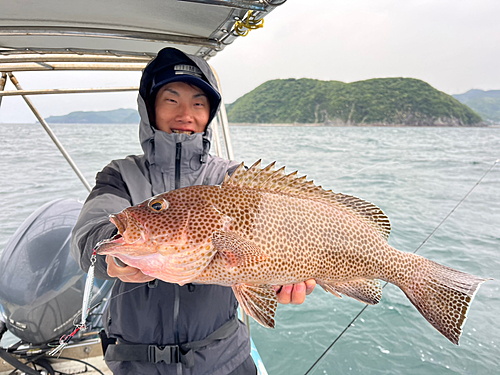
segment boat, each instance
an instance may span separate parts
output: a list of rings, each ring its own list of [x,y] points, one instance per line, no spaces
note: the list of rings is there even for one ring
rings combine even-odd
[[[22,0],[3,2],[0,16],[0,104],[4,96],[21,96],[24,100],[87,190],[91,191],[91,186],[30,99],[32,95],[137,91],[139,87],[121,87],[25,90],[16,76],[17,72],[85,71],[141,71],[160,49],[170,46],[209,60],[239,38],[262,26],[264,17],[287,0],[150,0],[143,2],[129,0],[89,1],[85,2],[48,0],[41,6]],[[49,355],[61,336],[69,334],[81,313],[79,302],[82,298],[86,277],[69,254],[70,234],[82,204],[63,197],[36,209],[12,236],[0,259],[4,283],[1,295],[0,332],[17,336],[20,340],[6,348],[0,347],[0,374],[46,374],[67,373],[110,374],[104,362],[99,332],[103,326],[99,315],[105,307],[112,285],[109,281],[95,281],[89,330],[75,334],[59,357]],[[227,158],[234,158],[225,108],[223,103],[213,124],[216,154]],[[268,374],[252,340],[252,356],[261,375]],[[9,79],[17,90],[4,90]],[[21,272],[15,266],[32,264]],[[248,318],[241,312],[241,319],[248,323]]]
[[[144,14],[144,3],[110,0],[103,4],[94,0],[81,4],[71,1],[60,3],[50,0],[39,6],[21,0],[16,3],[12,1],[2,3],[0,10],[0,103],[3,96],[22,96],[40,121],[44,119],[29,98],[37,95],[50,94],[56,97],[60,94],[135,91],[137,87],[95,87],[84,89],[55,89],[49,86],[42,90],[23,90],[24,81],[19,79],[17,72],[86,71],[140,71],[161,47],[172,45],[192,54],[203,56],[207,59],[220,53],[230,54],[228,45],[237,41],[249,31],[249,39],[262,20],[284,0],[264,1],[201,1],[147,0],[148,12]],[[387,372],[404,373],[411,371],[422,373],[439,368],[446,372],[484,371],[495,367],[492,353],[496,353],[494,318],[476,319],[476,326],[470,326],[465,346],[453,352],[441,346],[438,339],[433,336],[417,347],[414,337],[410,335],[390,343],[375,339],[358,340],[354,335],[346,342],[344,350],[337,345],[329,368],[362,373],[366,368],[359,357],[381,359],[380,368]],[[54,372],[95,374],[107,372],[104,365],[97,330],[76,334],[74,341],[63,351],[60,358],[46,358],[45,353],[53,347],[44,347],[39,343],[13,341],[0,350],[13,364],[0,357],[0,374],[32,373],[36,361],[36,373],[50,374]],[[284,340],[297,343],[294,348],[288,347],[285,357],[282,352],[269,350],[271,346],[278,348],[277,341],[269,340],[267,354],[276,358],[280,355],[292,364],[294,372],[300,369],[297,361],[288,360],[303,355],[304,343],[320,345],[311,334],[317,335],[318,330],[330,333],[316,314],[319,324],[310,326],[313,330],[298,333],[282,331]],[[18,235],[25,233],[22,228],[29,228],[47,218],[50,224],[50,212],[60,207],[70,208],[79,202],[52,201],[40,211],[35,211],[19,228]],[[465,158],[456,164],[453,151],[448,161],[453,166],[460,166],[464,176],[470,171],[479,173],[484,165],[484,157]],[[223,109],[217,119],[221,142],[217,146],[216,152],[221,155],[232,153],[231,138],[225,136]],[[346,169],[347,177],[384,165],[382,161],[390,155],[382,155],[383,159],[373,161],[373,165],[363,163],[355,170]],[[368,324],[357,315],[353,320],[347,320],[347,328],[339,334],[323,354],[327,353],[356,319],[357,329],[366,332]],[[75,169],[75,182],[90,186],[57,138],[52,138]],[[395,301],[391,306],[386,302],[378,310],[372,309],[373,313],[391,317],[388,313],[407,307]],[[442,184],[456,193],[443,198],[443,211],[458,195],[454,177],[453,184]],[[12,330],[23,329],[24,322],[6,319],[6,314],[0,314]],[[479,345],[481,354],[468,359],[466,350]],[[392,347],[413,347],[412,356],[403,355]],[[492,211],[497,205],[495,199],[484,199],[478,210],[486,204]],[[206,26],[179,28],[185,21],[200,22]],[[17,82],[16,91],[4,91],[7,82]],[[430,177],[425,180],[429,193],[437,185]],[[478,334],[488,331],[492,342],[485,342]],[[105,295],[107,285],[98,283],[96,290]],[[101,304],[94,311],[95,324],[98,329],[98,309],[106,307]],[[436,217],[443,212],[421,205]],[[82,284],[85,276],[80,272],[73,282]],[[58,331],[49,345],[57,345],[60,333]],[[337,320],[340,312],[334,308],[331,314]],[[494,190],[499,178],[491,182],[489,188]],[[488,298],[494,298],[494,287],[490,287]],[[309,356],[300,361],[302,365],[313,359]],[[362,346],[369,348],[371,356],[366,356]],[[424,156],[419,154],[418,163],[424,165]],[[397,166],[400,161],[389,160],[390,166]],[[11,244],[14,249],[16,238],[22,236],[13,235]],[[422,333],[419,327],[413,327],[416,336]],[[468,261],[479,255],[474,254],[461,260]],[[66,239],[62,233],[60,237],[62,248]],[[370,361],[373,371],[377,371],[376,363]],[[260,374],[266,373],[258,361]],[[416,175],[408,178],[418,184]],[[484,309],[490,309],[492,305],[484,303]],[[258,337],[257,329],[253,330],[254,339]],[[465,168],[465,164],[470,162],[473,167]],[[272,335],[279,336],[279,327]],[[497,149],[496,144],[490,143],[492,149]],[[217,20],[205,25],[206,20]],[[47,134],[53,133],[47,125]],[[492,242],[498,237],[485,239]],[[9,329],[4,338],[12,334]],[[464,225],[458,229],[467,231]],[[430,163],[430,170],[436,164]],[[493,219],[493,215],[483,217]],[[3,221],[2,226],[10,225]]]

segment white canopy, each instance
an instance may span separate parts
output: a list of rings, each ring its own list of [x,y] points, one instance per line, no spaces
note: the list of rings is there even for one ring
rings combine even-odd
[[[283,0],[89,0],[82,1],[67,0],[2,0],[0,7],[0,71],[76,69],[69,62],[80,62],[84,69],[97,68],[92,62],[101,64],[106,62],[111,64],[140,62],[140,67],[122,65],[125,70],[141,69],[162,47],[174,46],[188,53],[198,55],[208,59],[233,41],[238,35],[234,31],[236,21],[247,21],[249,9],[253,11],[252,21],[257,22],[278,5],[283,4]]]

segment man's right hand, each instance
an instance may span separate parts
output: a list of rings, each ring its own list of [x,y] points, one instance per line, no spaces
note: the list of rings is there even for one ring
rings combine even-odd
[[[107,267],[107,271],[108,275],[112,277],[116,277],[124,282],[137,283],[142,283],[151,281],[155,279],[155,278],[144,274],[137,268],[129,266],[122,267],[117,265],[113,259],[113,257],[107,254],[106,259]]]

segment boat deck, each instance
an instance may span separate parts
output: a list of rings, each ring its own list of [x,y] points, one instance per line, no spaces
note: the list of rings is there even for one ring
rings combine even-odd
[[[111,371],[107,366],[104,360],[100,340],[97,338],[86,340],[84,343],[72,344],[65,348],[60,358],[54,357],[45,357],[56,372],[56,373],[73,374],[99,375],[102,373],[106,375],[112,375]],[[251,354],[258,370],[258,375],[268,375],[261,358],[252,339],[251,341]],[[24,375],[24,372],[17,370],[11,365],[0,359],[0,375]],[[92,366],[100,370],[100,372],[96,371]],[[38,353],[33,353],[34,358]]]
[[[98,368],[101,372],[107,375],[112,375],[112,372],[109,370],[104,361],[100,342],[98,338],[94,339],[91,339],[81,343],[69,345],[62,353],[61,358],[53,357],[55,358],[45,357],[48,361],[55,371],[68,374],[77,374],[84,373],[90,375],[96,375],[100,374],[99,372],[94,370],[91,366]],[[24,373],[21,371],[13,372],[15,368],[3,360],[0,360],[0,375],[20,374]],[[34,352],[33,357],[37,356],[36,352]],[[68,360],[69,357],[73,360]],[[87,365],[86,363],[90,364],[92,366]]]

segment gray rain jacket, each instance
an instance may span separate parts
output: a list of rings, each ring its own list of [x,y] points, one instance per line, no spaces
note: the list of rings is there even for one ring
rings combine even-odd
[[[116,227],[108,220],[109,214],[116,213],[131,205],[135,205],[157,194],[177,188],[205,184],[221,184],[227,171],[231,172],[237,167],[237,163],[209,155],[212,128],[208,125],[205,133],[187,134],[170,134],[157,130],[150,125],[144,100],[139,94],[138,105],[141,118],[139,135],[144,155],[134,155],[109,163],[96,177],[96,184],[85,203],[72,234],[71,253],[86,273],[89,267],[92,251],[96,243],[113,235]],[[237,312],[237,303],[231,288],[213,285],[178,285],[159,281],[154,288],[151,283],[138,284],[121,282],[117,279],[103,320],[107,335],[123,343],[158,345],[175,345],[202,340],[230,320]],[[245,361],[250,353],[250,343],[247,329],[242,323],[233,335],[225,339],[217,341],[195,352],[195,367],[187,368],[181,364],[173,364],[125,361],[108,361],[108,366],[117,374],[228,374]],[[96,264],[96,278],[110,279],[104,257],[99,255]],[[211,86],[217,87],[214,79]]]

